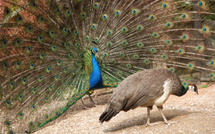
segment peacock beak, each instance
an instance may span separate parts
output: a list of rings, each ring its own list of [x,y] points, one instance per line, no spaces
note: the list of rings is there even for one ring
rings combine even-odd
[[[97,57],[99,57],[99,54],[97,53],[94,55]]]

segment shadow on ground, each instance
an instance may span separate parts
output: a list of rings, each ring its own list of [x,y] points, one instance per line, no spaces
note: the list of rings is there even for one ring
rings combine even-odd
[[[139,116],[135,116],[132,118],[124,120],[123,121],[119,123],[114,125],[114,127],[109,128],[103,131],[104,132],[113,132],[121,130],[127,128],[135,126],[144,125],[146,124],[147,119],[147,115],[145,114]],[[178,116],[183,116],[194,113],[193,111],[191,112],[183,110],[179,110],[173,109],[174,110],[169,109],[171,110],[163,110],[164,114],[164,116],[165,114],[168,121]],[[159,111],[155,111],[153,112],[152,110],[151,115],[150,121],[152,124],[158,122],[162,122],[163,124],[163,119]],[[142,109],[145,110],[147,109]]]

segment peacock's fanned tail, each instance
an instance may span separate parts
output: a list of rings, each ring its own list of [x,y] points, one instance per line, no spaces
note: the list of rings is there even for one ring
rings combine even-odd
[[[89,91],[89,76],[92,71],[91,54],[91,48],[96,47],[99,51],[96,58],[101,70],[104,86],[116,87],[124,78],[142,69],[157,68],[168,68],[181,76],[185,80],[182,84],[186,85],[190,79],[198,79],[204,81],[213,81],[215,76],[215,59],[214,55],[215,35],[215,2],[212,0],[109,0],[67,0],[63,1],[57,0],[3,0],[0,6],[0,129],[0,133],[15,133],[34,132],[49,122],[55,119],[61,115],[79,99]]]

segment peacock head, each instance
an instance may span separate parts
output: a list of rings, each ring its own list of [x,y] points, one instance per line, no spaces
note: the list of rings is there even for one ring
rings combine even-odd
[[[91,51],[94,56],[98,51],[99,50],[95,47],[93,47]]]
[[[197,94],[198,94],[198,90],[196,85],[194,84],[189,84],[188,87],[189,90],[193,91]]]

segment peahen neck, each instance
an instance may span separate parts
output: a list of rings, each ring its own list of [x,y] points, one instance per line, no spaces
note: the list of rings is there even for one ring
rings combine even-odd
[[[101,86],[103,85],[101,73],[99,67],[99,66],[96,60],[95,55],[92,54],[91,58],[92,60],[92,66],[93,70],[91,74],[90,75],[90,89],[97,88],[103,87]]]
[[[185,93],[186,95],[186,93],[188,90],[188,86],[186,85],[187,86],[182,86],[180,95],[178,96],[183,96]]]

